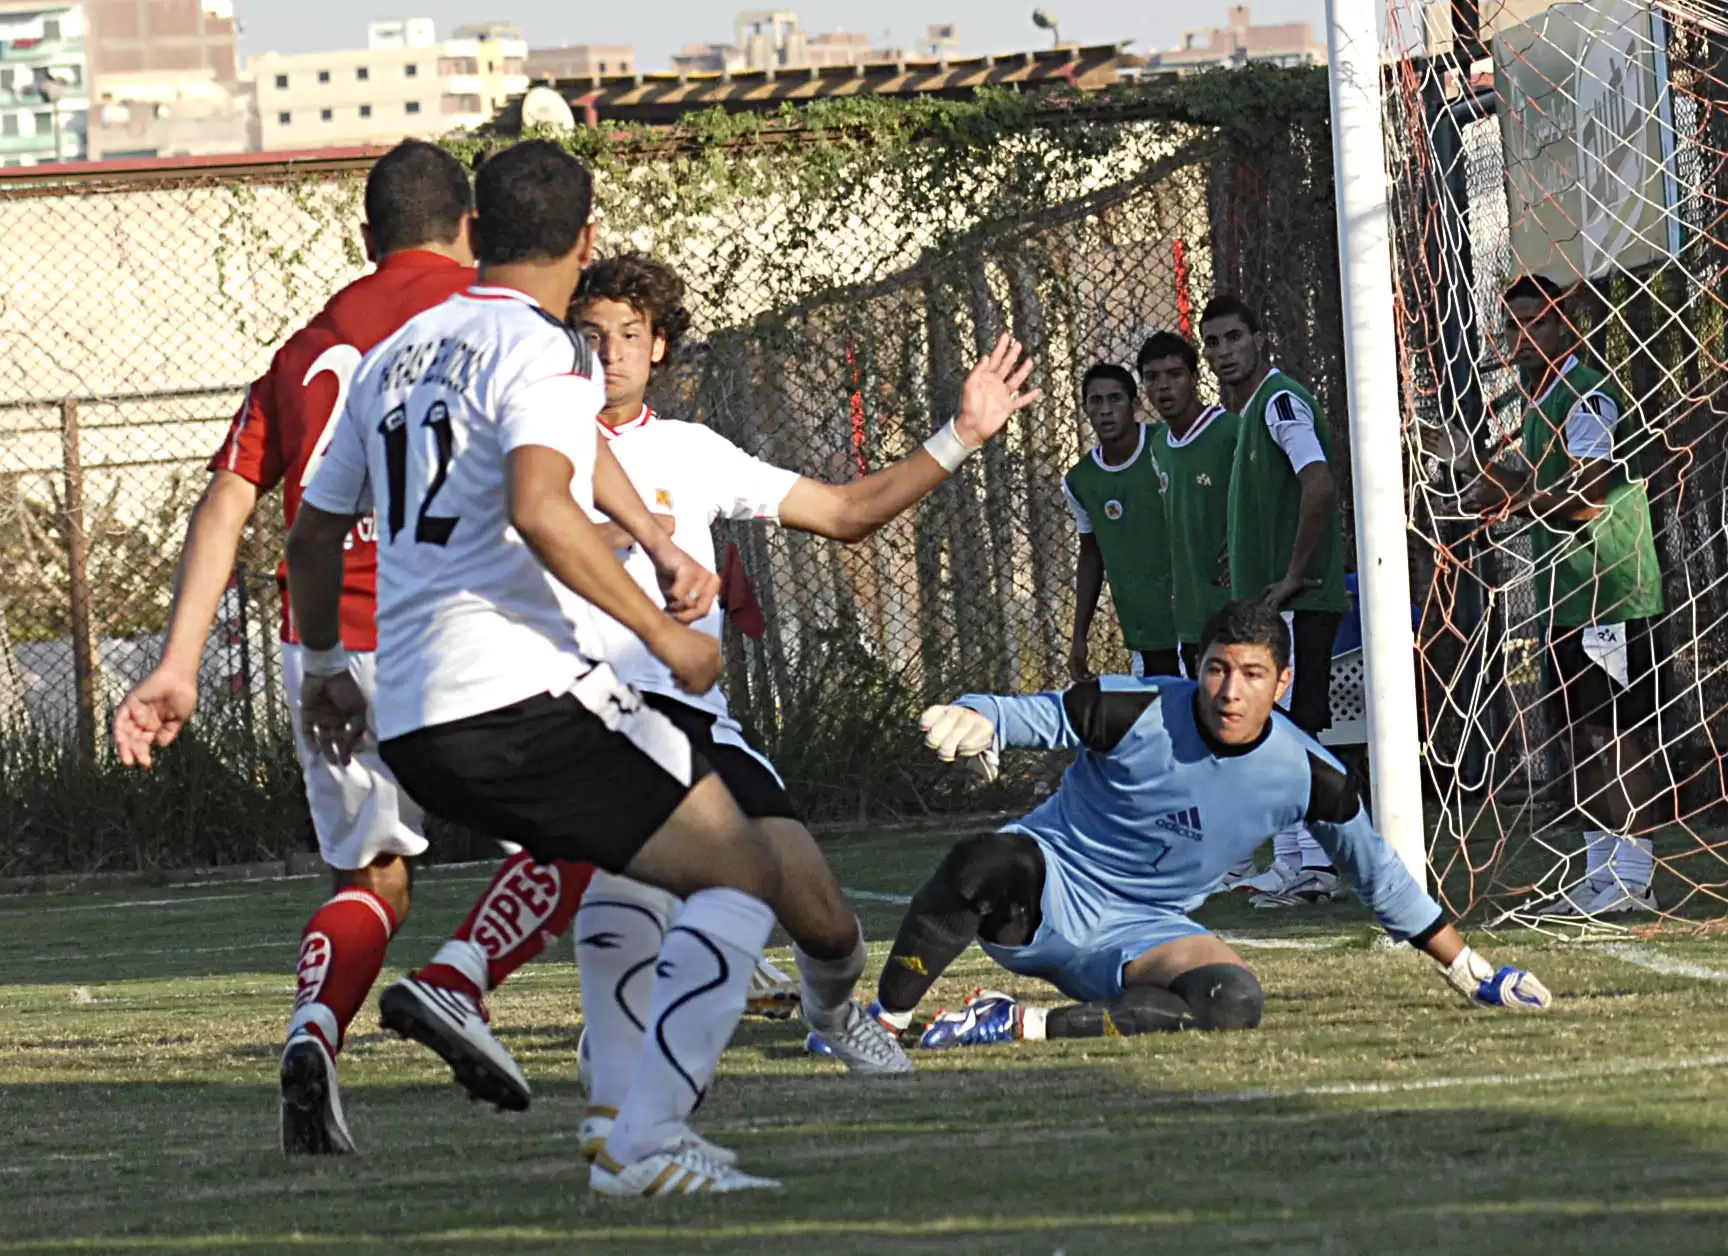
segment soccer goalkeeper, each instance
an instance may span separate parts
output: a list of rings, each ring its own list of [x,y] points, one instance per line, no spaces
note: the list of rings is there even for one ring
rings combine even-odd
[[[1455,990],[1478,1006],[1545,1009],[1552,996],[1530,972],[1493,965],[1471,949],[1373,828],[1345,772],[1321,746],[1273,707],[1291,678],[1289,632],[1277,611],[1255,601],[1228,603],[1206,626],[1199,682],[1111,677],[1076,684],[1063,692],[1014,697],[970,695],[923,713],[928,742],[944,760],[964,760],[988,780],[1002,747],[1065,748],[1078,752],[1059,790],[1037,810],[1001,832],[957,843],[913,898],[879,982],[880,1017],[901,1031],[932,983],[973,940],[1009,971],[1048,980],[1076,1003],[1038,1009],[1001,994],[979,994],[962,1011],[940,1015],[921,1038],[925,1048],[1009,1040],[1123,1035],[1183,1029],[1249,1029],[1259,1023],[1265,996],[1238,953],[1188,915],[1267,834],[1304,819],[1390,935],[1431,955]]]

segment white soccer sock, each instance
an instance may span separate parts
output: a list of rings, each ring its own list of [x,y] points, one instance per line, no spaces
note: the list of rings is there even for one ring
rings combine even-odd
[[[1654,871],[1653,843],[1651,839],[1611,836],[1612,847],[1604,871],[1616,879],[1630,893],[1643,893],[1649,889]]]
[[[1301,866],[1305,869],[1314,868],[1328,868],[1332,866],[1332,859],[1312,835],[1306,823],[1296,825]]]
[[[761,901],[734,889],[708,889],[691,896],[675,918],[660,949],[651,1012],[630,1084],[608,1140],[608,1154],[625,1165],[680,1142],[688,1117],[714,1074],[718,1061],[744,1010],[750,979],[775,920],[772,910]]]
[[[1606,881],[1608,877],[1607,869],[1616,839],[1611,833],[1601,830],[1586,830],[1584,834],[1586,861],[1586,875],[1588,879]]]
[[[679,907],[676,896],[627,878],[596,870],[574,920],[575,953],[580,972],[591,1077],[589,1106],[616,1111],[628,1091],[651,1008],[655,969],[666,930]]]
[[[1301,859],[1300,837],[1305,831],[1305,825],[1299,825],[1294,827],[1280,830],[1273,835],[1274,853],[1275,862],[1292,867],[1300,867]]]
[[[844,1023],[845,1012],[868,957],[860,924],[855,946],[850,953],[837,959],[822,959],[810,955],[800,947],[794,946],[796,964],[802,980],[801,1004],[805,1021],[819,1032],[839,1029]]]

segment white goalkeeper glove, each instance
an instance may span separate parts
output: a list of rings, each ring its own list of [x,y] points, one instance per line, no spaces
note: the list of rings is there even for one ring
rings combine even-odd
[[[999,759],[995,726],[988,718],[968,708],[955,705],[941,705],[928,708],[920,718],[920,725],[925,733],[926,744],[945,762],[963,761],[968,769],[986,784],[992,782],[998,777]]]
[[[1535,1011],[1547,1009],[1553,1000],[1550,992],[1532,973],[1512,966],[1496,967],[1467,945],[1443,971],[1449,984],[1475,1006],[1501,1008],[1518,1011]]]

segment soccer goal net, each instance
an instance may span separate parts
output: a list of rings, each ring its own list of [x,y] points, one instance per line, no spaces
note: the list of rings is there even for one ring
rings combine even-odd
[[[1711,927],[1728,916],[1728,874],[1720,832],[1723,714],[1728,695],[1728,419],[1723,338],[1728,299],[1728,7],[1715,0],[1439,0],[1391,0],[1382,84],[1394,218],[1396,288],[1425,762],[1432,794],[1430,860],[1450,906],[1557,931]]]

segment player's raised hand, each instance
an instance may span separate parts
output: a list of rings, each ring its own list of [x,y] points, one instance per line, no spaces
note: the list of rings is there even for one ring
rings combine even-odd
[[[151,749],[170,745],[194,711],[198,696],[196,676],[158,666],[125,696],[115,714],[113,735],[116,752],[124,766],[152,767]]]
[[[999,767],[995,725],[986,717],[966,707],[955,705],[941,705],[927,708],[920,718],[920,727],[924,730],[926,743],[945,762],[961,761],[986,784],[998,777]]]
[[[954,420],[957,433],[969,446],[981,445],[996,435],[1013,414],[1039,401],[1044,396],[1041,389],[1023,390],[1035,366],[1035,359],[1025,355],[1024,346],[1004,333],[992,351],[971,370],[964,383],[960,411]]]
[[[708,613],[720,591],[721,583],[719,575],[709,570],[680,548],[668,542],[653,557],[668,613],[683,624],[694,623]]]
[[[329,677],[308,675],[303,678],[301,689],[302,732],[307,744],[326,760],[338,766],[346,766],[368,732],[366,698],[351,674],[344,672]]]
[[[672,673],[679,686],[687,692],[698,695],[706,692],[718,681],[722,665],[719,641],[713,637],[675,622],[667,621],[663,630],[655,635],[654,640],[644,642],[650,650]]]

